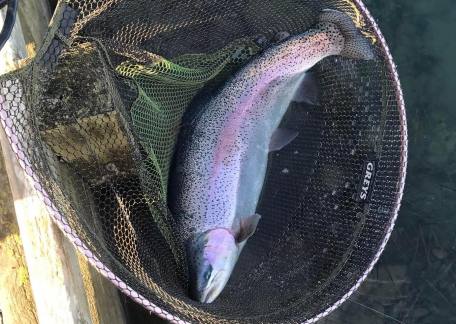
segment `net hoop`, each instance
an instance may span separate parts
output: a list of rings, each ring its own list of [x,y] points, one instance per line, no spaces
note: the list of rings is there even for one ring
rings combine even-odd
[[[172,314],[152,303],[148,299],[141,295],[115,274],[94,255],[86,244],[80,239],[76,233],[70,226],[65,216],[60,213],[57,208],[52,202],[49,195],[40,183],[39,178],[23,158],[25,153],[21,146],[13,136],[6,123],[6,120],[0,119],[1,123],[6,133],[9,142],[13,151],[20,162],[22,168],[30,178],[39,196],[46,206],[53,220],[64,234],[97,270],[102,275],[115,285],[120,291],[128,296],[148,310],[160,317],[173,323],[177,323],[182,324],[187,322]],[[364,4],[359,0],[352,0],[354,4],[366,20],[367,23],[371,25],[379,42],[381,50],[387,59],[388,72],[392,75],[396,89],[396,98],[400,112],[400,119],[402,143],[400,177],[398,185],[398,192],[394,210],[389,227],[386,232],[383,241],[374,258],[364,273],[347,293],[330,307],[312,318],[305,321],[304,324],[314,323],[326,316],[336,309],[352,295],[360,286],[369,274],[377,262],[385,247],[390,237],[397,218],[404,189],[406,173],[408,150],[408,140],[405,105],[403,95],[397,70],[385,39],[375,21]],[[3,110],[0,104],[0,117]]]

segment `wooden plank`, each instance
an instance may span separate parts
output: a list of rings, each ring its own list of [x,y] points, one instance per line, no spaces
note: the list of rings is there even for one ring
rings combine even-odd
[[[131,136],[127,134],[125,122],[113,105],[115,101],[112,97],[112,85],[114,81],[105,73],[103,63],[94,45],[89,43],[83,43],[73,47],[64,53],[59,60],[59,64],[48,81],[48,85],[42,95],[40,109],[36,113],[36,123],[40,131],[42,140],[46,143],[52,153],[69,168],[79,173],[92,185],[98,185],[104,183],[108,176],[127,176],[135,173],[133,169],[134,164],[131,148],[136,146]],[[113,172],[99,172],[107,168]]]
[[[2,128],[0,132],[0,141],[3,148],[6,167],[11,187],[17,219],[22,240],[34,298],[36,305],[38,321],[45,324],[50,323],[99,323],[120,324],[125,322],[123,311],[118,297],[118,293],[114,286],[97,272],[90,268],[86,260],[79,256],[73,246],[62,234],[51,220],[44,205],[38,197],[35,192],[29,178],[20,167],[9,145]],[[25,59],[27,44],[40,42],[43,35],[38,30],[46,30],[46,25],[49,18],[44,5],[45,1],[34,0],[20,8],[20,14],[11,40],[7,43],[7,47],[1,52],[0,67],[1,74],[15,67],[17,59]]]
[[[0,323],[5,324],[13,324],[17,323],[32,324],[38,323],[37,317],[30,284],[22,243],[20,236],[15,214],[13,201],[5,166],[1,153],[2,151],[0,146],[0,249]]]
[[[91,323],[91,319],[83,282],[78,263],[76,252],[73,247],[63,236],[56,226],[52,223],[45,206],[35,192],[29,178],[20,167],[7,141],[3,129],[0,129],[0,140],[3,150],[7,173],[9,178],[17,220],[24,248],[27,265],[38,317],[40,323]]]

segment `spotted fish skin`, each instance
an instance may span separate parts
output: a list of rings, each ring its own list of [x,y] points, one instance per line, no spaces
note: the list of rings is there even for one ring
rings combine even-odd
[[[357,56],[359,47],[366,44],[348,44],[346,39],[353,36],[354,31],[346,32],[346,27],[355,28],[350,18],[339,12],[329,11],[323,13],[316,27],[300,35],[290,38],[281,44],[267,50],[236,74],[215,97],[201,107],[201,113],[193,122],[185,145],[181,145],[175,155],[176,171],[171,176],[172,190],[170,198],[170,208],[176,218],[180,237],[188,245],[200,245],[188,247],[191,271],[198,274],[201,262],[212,263],[204,258],[209,239],[193,239],[205,233],[224,228],[235,237],[243,219],[254,214],[259,200],[266,172],[270,141],[307,71],[324,58],[333,55],[339,55],[347,48]],[[237,244],[234,258],[229,257],[230,263],[235,263],[246,241]],[[234,264],[226,265],[225,276],[230,276]],[[364,58],[371,58],[371,53],[362,48]],[[207,285],[212,284],[212,278]]]

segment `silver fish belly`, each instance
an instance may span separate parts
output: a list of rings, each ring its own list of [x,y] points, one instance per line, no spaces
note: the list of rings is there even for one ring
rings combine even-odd
[[[367,49],[364,38],[352,38],[356,29],[348,16],[334,11],[323,13],[317,27],[301,35],[293,37],[279,45],[269,49],[238,72],[214,98],[200,108],[202,113],[193,121],[191,134],[184,147],[176,152],[176,172],[171,175],[174,189],[170,199],[170,208],[176,218],[179,234],[183,241],[189,245],[190,270],[194,272],[195,289],[199,291],[195,298],[205,302],[211,302],[223,288],[248,237],[254,232],[257,222],[250,218],[255,212],[262,189],[267,166],[270,141],[308,70],[327,56],[344,54],[348,56],[369,59],[372,55]],[[224,255],[226,249],[233,249],[236,257],[226,256],[226,262],[234,263],[224,267],[215,261],[217,254]],[[215,247],[221,240],[231,247]],[[221,237],[232,234],[234,243]],[[217,229],[216,235],[200,236]],[[223,271],[225,278],[215,283]],[[218,288],[205,289],[212,285]]]

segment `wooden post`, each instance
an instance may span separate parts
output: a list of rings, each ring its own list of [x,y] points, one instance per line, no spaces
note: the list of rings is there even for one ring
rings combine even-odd
[[[31,290],[28,272],[25,260],[24,252],[15,215],[14,206],[8,178],[6,173],[4,161],[1,155],[2,151],[0,147],[0,251],[0,324],[13,324],[17,323],[32,324],[37,324],[37,318]]]
[[[21,168],[8,143],[4,130],[0,129],[0,140],[5,160],[6,170],[9,178],[20,235],[24,246],[25,257],[36,307],[38,322],[43,324],[64,323],[101,323],[118,324],[125,323],[124,315],[117,291],[113,285],[90,267],[85,259],[78,255],[74,247],[62,234],[51,220],[44,205],[35,192],[29,178]],[[32,0],[22,7],[23,1],[19,3],[19,16],[12,37],[0,54],[0,73],[4,73],[14,67],[17,60],[26,58],[27,46],[31,43],[39,44],[43,35],[40,31],[45,31],[49,17],[45,0]]]

